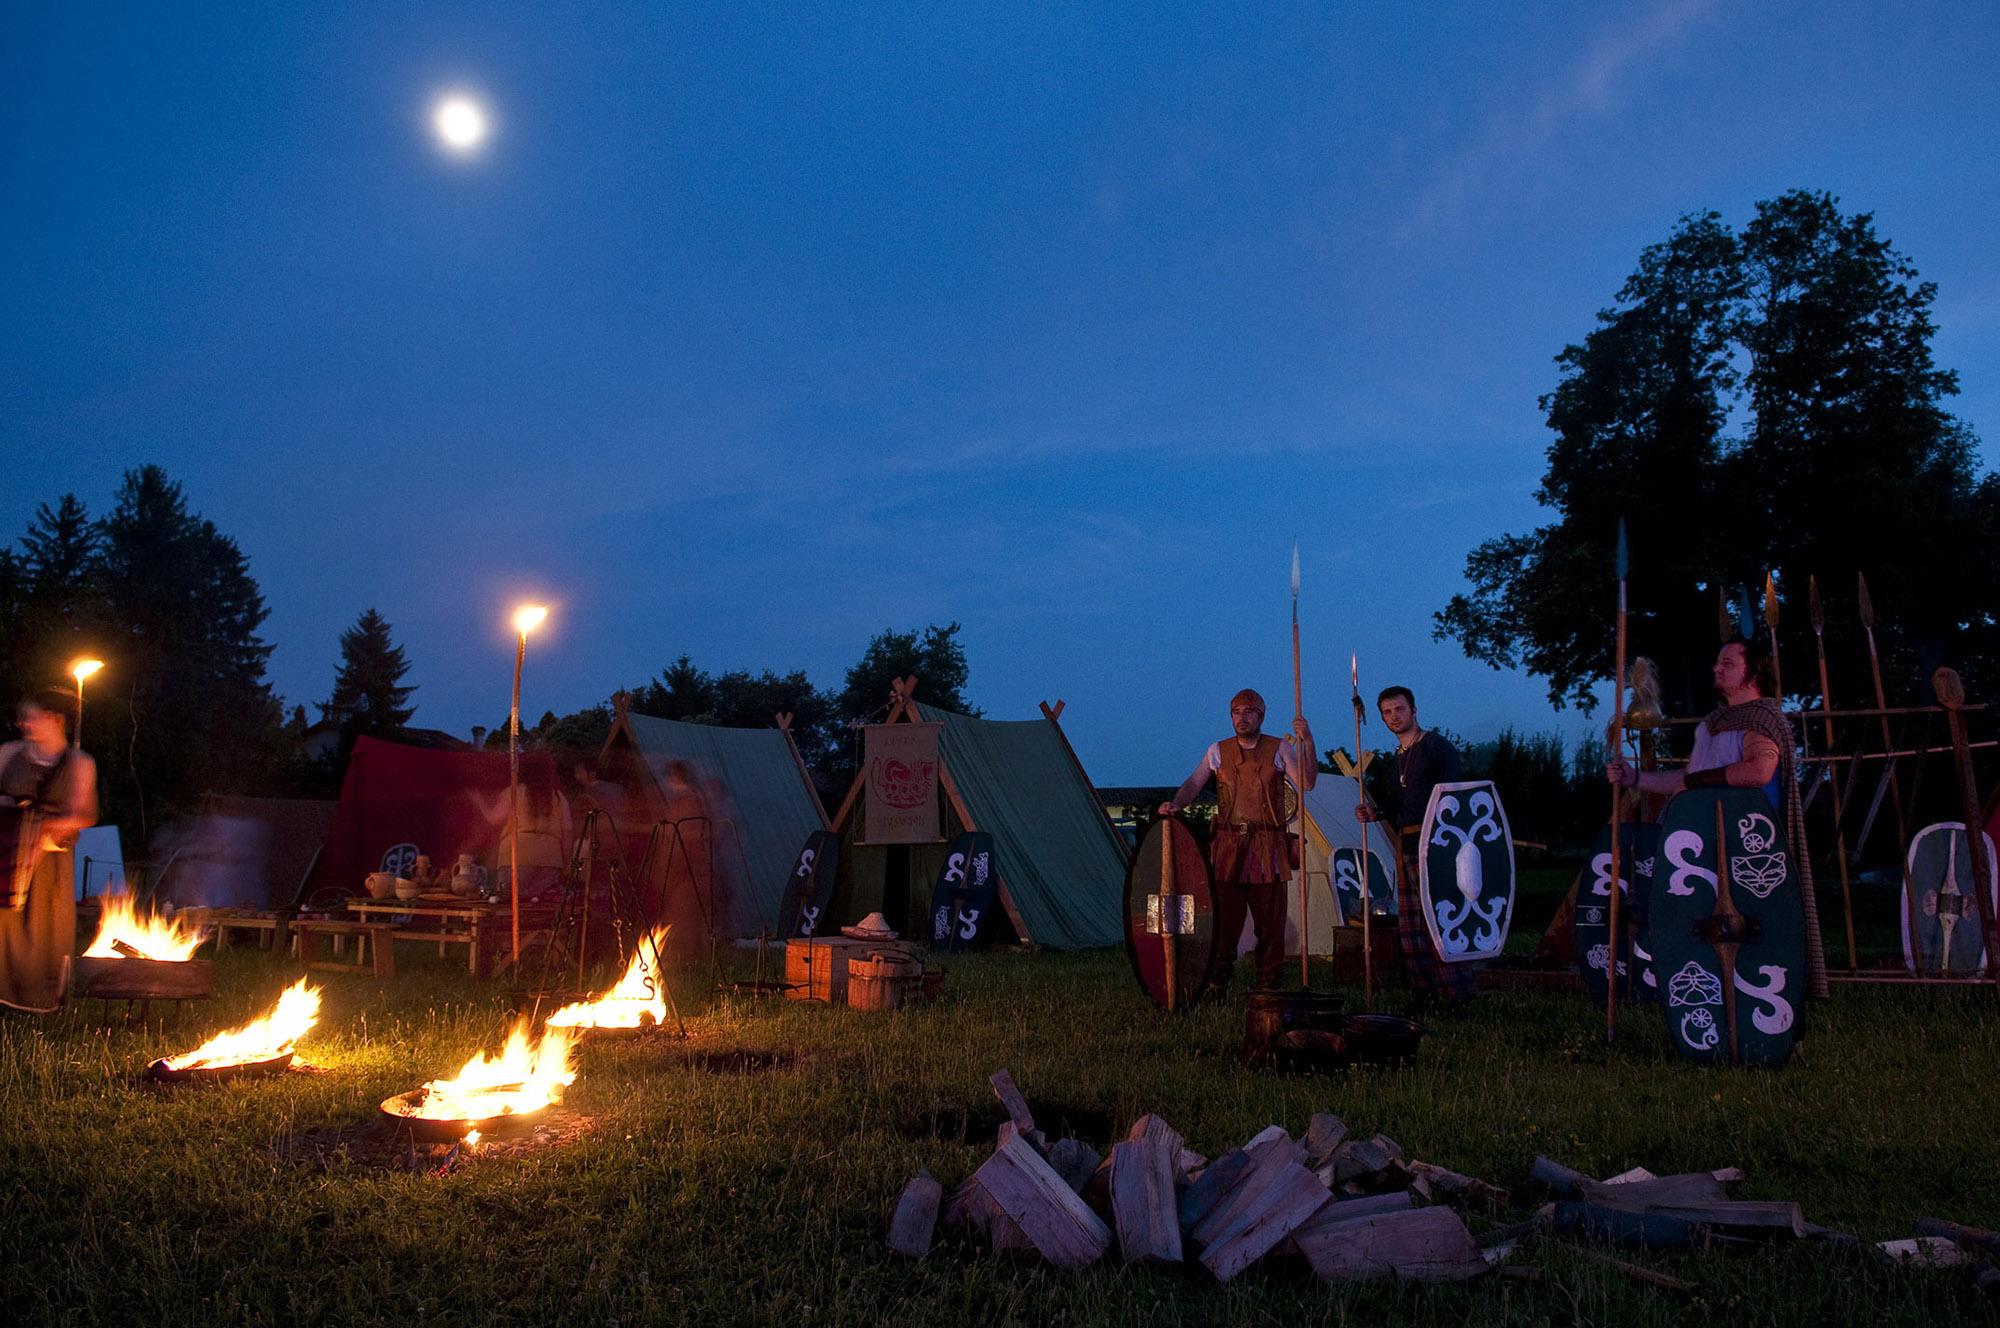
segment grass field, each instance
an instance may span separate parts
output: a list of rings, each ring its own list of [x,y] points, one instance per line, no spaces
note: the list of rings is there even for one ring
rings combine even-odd
[[[1699,1303],[1636,1285],[1552,1242],[1526,1242],[1517,1255],[1541,1280],[1338,1290],[1256,1268],[1223,1288],[1196,1265],[1163,1273],[1104,1266],[1070,1275],[948,1244],[914,1265],[887,1256],[881,1240],[896,1193],[920,1166],[953,1184],[984,1159],[1002,1115],[985,1078],[1010,1067],[1051,1135],[1067,1127],[1098,1146],[1142,1111],[1157,1110],[1211,1155],[1275,1121],[1299,1132],[1313,1110],[1335,1110],[1357,1131],[1386,1130],[1415,1155],[1512,1187],[1522,1213],[1543,1198],[1525,1174],[1538,1151],[1600,1176],[1640,1163],[1659,1172],[1740,1165],[1745,1197],[1798,1199],[1811,1220],[1877,1239],[1902,1235],[1920,1214],[2000,1225],[1994,1086],[2000,1034],[1992,993],[1851,989],[1809,1010],[1810,1041],[1782,1073],[1699,1071],[1672,1059],[1656,1016],[1634,1011],[1607,1050],[1599,1015],[1574,994],[1488,994],[1466,1018],[1438,1022],[1418,1069],[1282,1079],[1240,1065],[1241,1001],[1178,1018],[1157,1012],[1136,992],[1121,953],[979,956],[952,963],[945,1002],[892,1015],[717,997],[691,972],[678,983],[694,1040],[586,1046],[568,1104],[588,1126],[570,1142],[527,1156],[477,1157],[443,1177],[350,1163],[311,1168],[289,1156],[307,1132],[367,1122],[380,1099],[456,1068],[473,1050],[495,1047],[510,1022],[501,993],[409,951],[401,980],[327,976],[322,1020],[301,1051],[326,1072],[201,1089],[154,1090],[139,1081],[144,1063],[264,1008],[296,971],[271,955],[238,949],[218,959],[218,997],[167,1030],[126,1025],[93,1004],[52,1017],[0,1019],[0,1169],[9,1178],[0,1229],[0,1302],[9,1323],[1306,1323],[1437,1321],[1680,1323],[1699,1313],[1739,1323],[1934,1323],[1992,1316],[1963,1275],[1892,1269],[1812,1246],[1701,1258],[1629,1255],[1700,1283]]]

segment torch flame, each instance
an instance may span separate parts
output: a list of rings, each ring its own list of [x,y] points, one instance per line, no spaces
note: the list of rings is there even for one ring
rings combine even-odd
[[[662,954],[669,927],[661,927],[650,933],[636,949],[624,976],[609,992],[594,1000],[567,1005],[548,1018],[547,1024],[552,1027],[637,1029],[649,1017],[654,1025],[663,1025],[667,1012],[663,991],[664,977],[658,970],[656,958]]]
[[[120,942],[143,958],[175,962],[189,960],[201,942],[200,933],[183,930],[178,920],[139,915],[130,895],[104,896],[99,931],[84,956],[106,958],[127,957],[129,952],[118,949]]]
[[[531,1045],[525,1021],[515,1027],[497,1059],[476,1052],[453,1079],[427,1082],[416,1095],[418,1102],[412,1114],[426,1119],[481,1121],[512,1114],[536,1111],[561,1100],[562,1092],[577,1077],[571,1067],[569,1034],[561,1029],[545,1030],[539,1042]]]
[[[209,1069],[274,1060],[293,1051],[298,1040],[315,1024],[320,1004],[320,990],[301,979],[282,994],[272,1012],[264,1017],[217,1035],[191,1052],[167,1058],[165,1064],[171,1070]]]

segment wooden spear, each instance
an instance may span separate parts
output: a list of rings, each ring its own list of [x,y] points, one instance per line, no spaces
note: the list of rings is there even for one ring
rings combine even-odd
[[[1837,773],[1829,766],[1825,772],[1829,782],[1843,905],[1847,949],[1850,971],[1859,971],[1847,849],[1842,818],[1842,802]],[[1810,618],[1815,638],[1819,679],[1822,691],[1823,730],[1828,755],[1833,755],[1835,739],[1831,708],[1829,674],[1824,638],[1824,618],[1815,578],[1809,575],[1808,589]]]
[[[1726,587],[1718,581],[1718,618],[1719,638],[1721,642],[1727,643],[1735,633],[1735,628]]]
[[[1864,573],[1857,571],[1858,608],[1868,652],[1873,687],[1884,753],[1893,752],[1894,746],[1877,644],[1874,636],[1875,614]],[[1887,760],[1885,773],[1896,824],[1899,876],[1902,881],[1910,933],[1914,937],[1920,929],[1916,898],[1909,879],[1907,857],[1909,839],[1894,757]]]
[[[1617,959],[1620,935],[1621,825],[1624,790],[1622,783],[1613,787],[1611,804],[1609,929],[1606,971],[1606,1043],[1614,1041],[1617,995]],[[1614,710],[1611,729],[1612,756],[1623,757],[1625,708],[1624,692],[1627,638],[1627,591],[1628,551],[1625,519],[1620,516],[1617,527],[1614,566],[1618,586],[1616,612],[1614,679]]]
[[[1303,845],[1305,813],[1303,804],[1305,760],[1317,760],[1316,755],[1304,751],[1295,733],[1293,743],[1298,779],[1294,782],[1298,805],[1297,820],[1300,838],[1296,864],[1293,869],[1300,945],[1301,990],[1310,990],[1309,903],[1303,865]],[[1298,544],[1295,540],[1291,565],[1291,627],[1294,680],[1295,721],[1303,718],[1298,607],[1301,576]]]
[[[1764,598],[1764,620],[1769,636],[1771,657],[1777,694],[1775,698],[1782,709],[1785,692],[1783,685],[1778,643],[1779,609],[1773,574],[1767,570]]]
[[[1990,888],[1992,866],[1989,858],[1972,760],[1961,710],[1965,701],[1962,683],[1954,670],[1940,667],[1932,677],[1933,690],[1944,709],[1955,755],[1967,841],[1972,861],[1974,903],[1985,943],[1989,973],[1994,980],[1996,995],[2000,997],[2000,921],[1995,918]]]
[[[1372,1010],[1372,914],[1367,867],[1367,852],[1366,821],[1361,821],[1361,849],[1356,862],[1360,870],[1364,973],[1364,1008]],[[1362,754],[1362,734],[1364,723],[1364,709],[1358,684],[1358,653],[1351,655],[1352,704],[1355,736],[1354,753],[1354,776],[1357,788],[1357,811],[1368,806],[1368,798],[1365,783],[1365,764]],[[1399,843],[1396,847],[1396,868],[1400,879],[1401,851]]]
[[[1738,1028],[1735,980],[1737,959],[1744,930],[1744,918],[1733,902],[1729,872],[1729,859],[1723,806],[1718,802],[1715,809],[1717,897],[1710,921],[1709,939],[1721,965],[1724,1005],[1731,1064],[1741,1064]]]
[[[1177,935],[1180,917],[1179,901],[1176,895],[1176,884],[1172,817],[1161,824],[1162,835],[1161,878],[1159,897],[1160,930],[1163,946],[1163,974],[1166,990],[1166,1007],[1169,1012],[1177,1011],[1178,1005],[1177,955]]]

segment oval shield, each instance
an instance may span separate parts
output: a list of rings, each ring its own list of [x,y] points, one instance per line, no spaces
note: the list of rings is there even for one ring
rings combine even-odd
[[[1432,791],[1422,826],[1419,860],[1419,894],[1430,936],[1442,962],[1452,963],[1491,959],[1499,954],[1506,940],[1515,898],[1515,870],[1511,835],[1498,791],[1490,780],[1439,783]]]
[[[971,947],[978,937],[997,895],[998,878],[994,868],[993,836],[981,831],[962,833],[953,840],[940,867],[931,899],[930,947],[935,950],[963,951]]]
[[[1377,917],[1393,917],[1396,911],[1393,876],[1381,856],[1372,849],[1350,846],[1333,849],[1329,855],[1329,868],[1339,924],[1359,928],[1362,918],[1362,884],[1364,859],[1370,912]]]
[[[789,938],[811,937],[821,932],[826,908],[831,898],[838,872],[840,841],[837,834],[823,829],[810,833],[796,860],[786,888],[784,935]]]
[[[1189,1009],[1203,992],[1216,945],[1213,902],[1207,866],[1192,833],[1177,820],[1164,819],[1153,824],[1132,860],[1126,881],[1126,946],[1135,977],[1151,999],[1166,1008]]]
[[[1803,1010],[1806,970],[1805,922],[1799,875],[1777,812],[1761,790],[1728,788],[1689,790],[1674,797],[1662,815],[1648,920],[1661,1001],[1671,1040],[1683,1055],[1702,1062],[1778,1066],[1790,1055]]]
[[[1628,822],[1620,825],[1620,912],[1621,938],[1618,971],[1620,1001],[1648,1002],[1656,998],[1658,980],[1650,961],[1650,939],[1646,934],[1646,909],[1659,833],[1657,824]],[[1600,1007],[1606,1000],[1610,921],[1611,830],[1608,823],[1600,828],[1578,877],[1574,917],[1576,964],[1586,988]],[[1631,961],[1635,954],[1639,961],[1639,979],[1636,988],[1631,979]]]
[[[1974,976],[1984,968],[1986,949],[1973,885],[1975,866],[1964,822],[1941,822],[1924,827],[1914,836],[1908,851],[1901,912],[1904,954],[1909,971],[1916,974]],[[1983,833],[1988,871],[1986,894],[1989,911],[2000,904],[2000,888],[1996,888],[1996,865],[1994,841]]]

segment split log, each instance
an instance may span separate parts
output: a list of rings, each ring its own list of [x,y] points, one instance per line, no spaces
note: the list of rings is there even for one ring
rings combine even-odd
[[[1940,1219],[1926,1217],[1917,1219],[1913,1224],[1915,1235],[1945,1237],[1958,1243],[1961,1247],[1993,1255],[2000,1255],[2000,1232],[1968,1226]]]
[[[1700,1172],[1659,1177],[1616,1184],[1584,1180],[1579,1184],[1577,1197],[1592,1203],[1638,1210],[1667,1206],[1693,1206],[1730,1202],[1726,1187],[1710,1173]]]
[[[930,1251],[943,1197],[943,1186],[926,1170],[921,1172],[904,1187],[893,1214],[887,1237],[887,1246],[894,1253],[917,1259],[925,1257]]]
[[[1006,1141],[973,1176],[1048,1262],[1064,1269],[1085,1266],[1101,1258],[1110,1246],[1112,1233],[1039,1153],[1020,1137]]]
[[[1182,1242],[1175,1200],[1173,1157],[1164,1138],[1119,1141],[1111,1151],[1110,1198],[1121,1256],[1128,1263],[1178,1263],[1182,1261]]]
[[[1319,1170],[1322,1181],[1330,1188],[1351,1185],[1380,1184],[1386,1173],[1397,1172],[1399,1178],[1408,1174],[1399,1165],[1403,1159],[1402,1148],[1386,1135],[1378,1134],[1367,1140],[1350,1140],[1339,1145],[1333,1150],[1328,1160]]]
[[[1415,1178],[1430,1190],[1464,1201],[1484,1204],[1495,1209],[1506,1208],[1509,1198],[1509,1191],[1484,1181],[1432,1164],[1413,1160],[1407,1165]]]
[[[1047,1149],[1046,1156],[1051,1165],[1072,1189],[1081,1195],[1101,1163],[1100,1155],[1085,1142],[1066,1136]]]
[[[1449,1208],[1424,1208],[1392,1213],[1296,1232],[1294,1241],[1320,1280],[1333,1284],[1387,1277],[1410,1281],[1453,1281],[1467,1279],[1487,1271],[1487,1261],[1460,1217]]]
[[[1315,1113],[1310,1119],[1304,1139],[1305,1147],[1304,1165],[1315,1171],[1325,1165],[1346,1136],[1347,1128],[1340,1118],[1329,1113]]]
[[[1301,1233],[1309,1230],[1319,1232],[1337,1226],[1387,1214],[1411,1210],[1416,1206],[1408,1190],[1358,1198],[1332,1201],[1321,1208],[1291,1236],[1272,1252],[1277,1255],[1286,1256],[1298,1254],[1297,1238]]]
[[[1181,1193],[1179,1204],[1179,1221],[1184,1232],[1192,1231],[1248,1176],[1263,1155],[1280,1149],[1294,1161],[1303,1157],[1303,1146],[1295,1141],[1280,1127],[1271,1126],[1254,1137],[1241,1148],[1225,1153],[1209,1164]]]
[[[1805,1236],[1805,1225],[1800,1205],[1794,1202],[1727,1200],[1698,1204],[1650,1204],[1644,1208],[1645,1214],[1666,1216],[1704,1225],[1719,1234],[1747,1237]]]
[[[1258,1200],[1262,1193],[1287,1167],[1301,1165],[1288,1149],[1278,1146],[1267,1145],[1252,1153],[1246,1153],[1252,1164],[1250,1169],[1188,1232],[1198,1244],[1205,1246],[1213,1242],[1222,1231],[1234,1225],[1239,1217]],[[1319,1196],[1322,1204],[1326,1197],[1323,1187]]]
[[[1558,1233],[1634,1249],[1705,1249],[1712,1243],[1709,1228],[1691,1220],[1655,1213],[1649,1213],[1573,1200],[1556,1203],[1552,1229]]]
[[[965,1231],[984,1240],[995,1253],[1008,1254],[1014,1253],[1031,1254],[1036,1252],[1036,1246],[974,1177],[961,1184],[946,1200],[941,1215],[942,1224],[949,1229]]]
[[[1035,1123],[1028,1105],[1008,1070],[1002,1069],[990,1076],[989,1082],[1015,1127],[1023,1134],[1031,1134],[1035,1129]]]
[[[1201,1261],[1218,1280],[1225,1282],[1270,1252],[1328,1203],[1328,1195],[1313,1173],[1282,1149],[1267,1150],[1257,1169],[1241,1188],[1245,1201],[1231,1205],[1227,1221],[1215,1222],[1206,1230]]]
[[[1605,1179],[1601,1183],[1607,1185],[1614,1185],[1630,1183],[1636,1181],[1645,1181],[1657,1179],[1656,1174],[1641,1166],[1632,1168],[1626,1171]]]
[[[1134,1122],[1126,1137],[1130,1141],[1138,1142],[1159,1141],[1166,1149],[1170,1164],[1175,1163],[1186,1145],[1182,1135],[1156,1114],[1148,1113]]]
[[[1036,1129],[1025,1132],[1021,1131],[1013,1120],[1001,1122],[996,1135],[996,1147],[1013,1138],[1021,1138],[1043,1156],[1047,1157],[1051,1146],[1042,1130]]]

